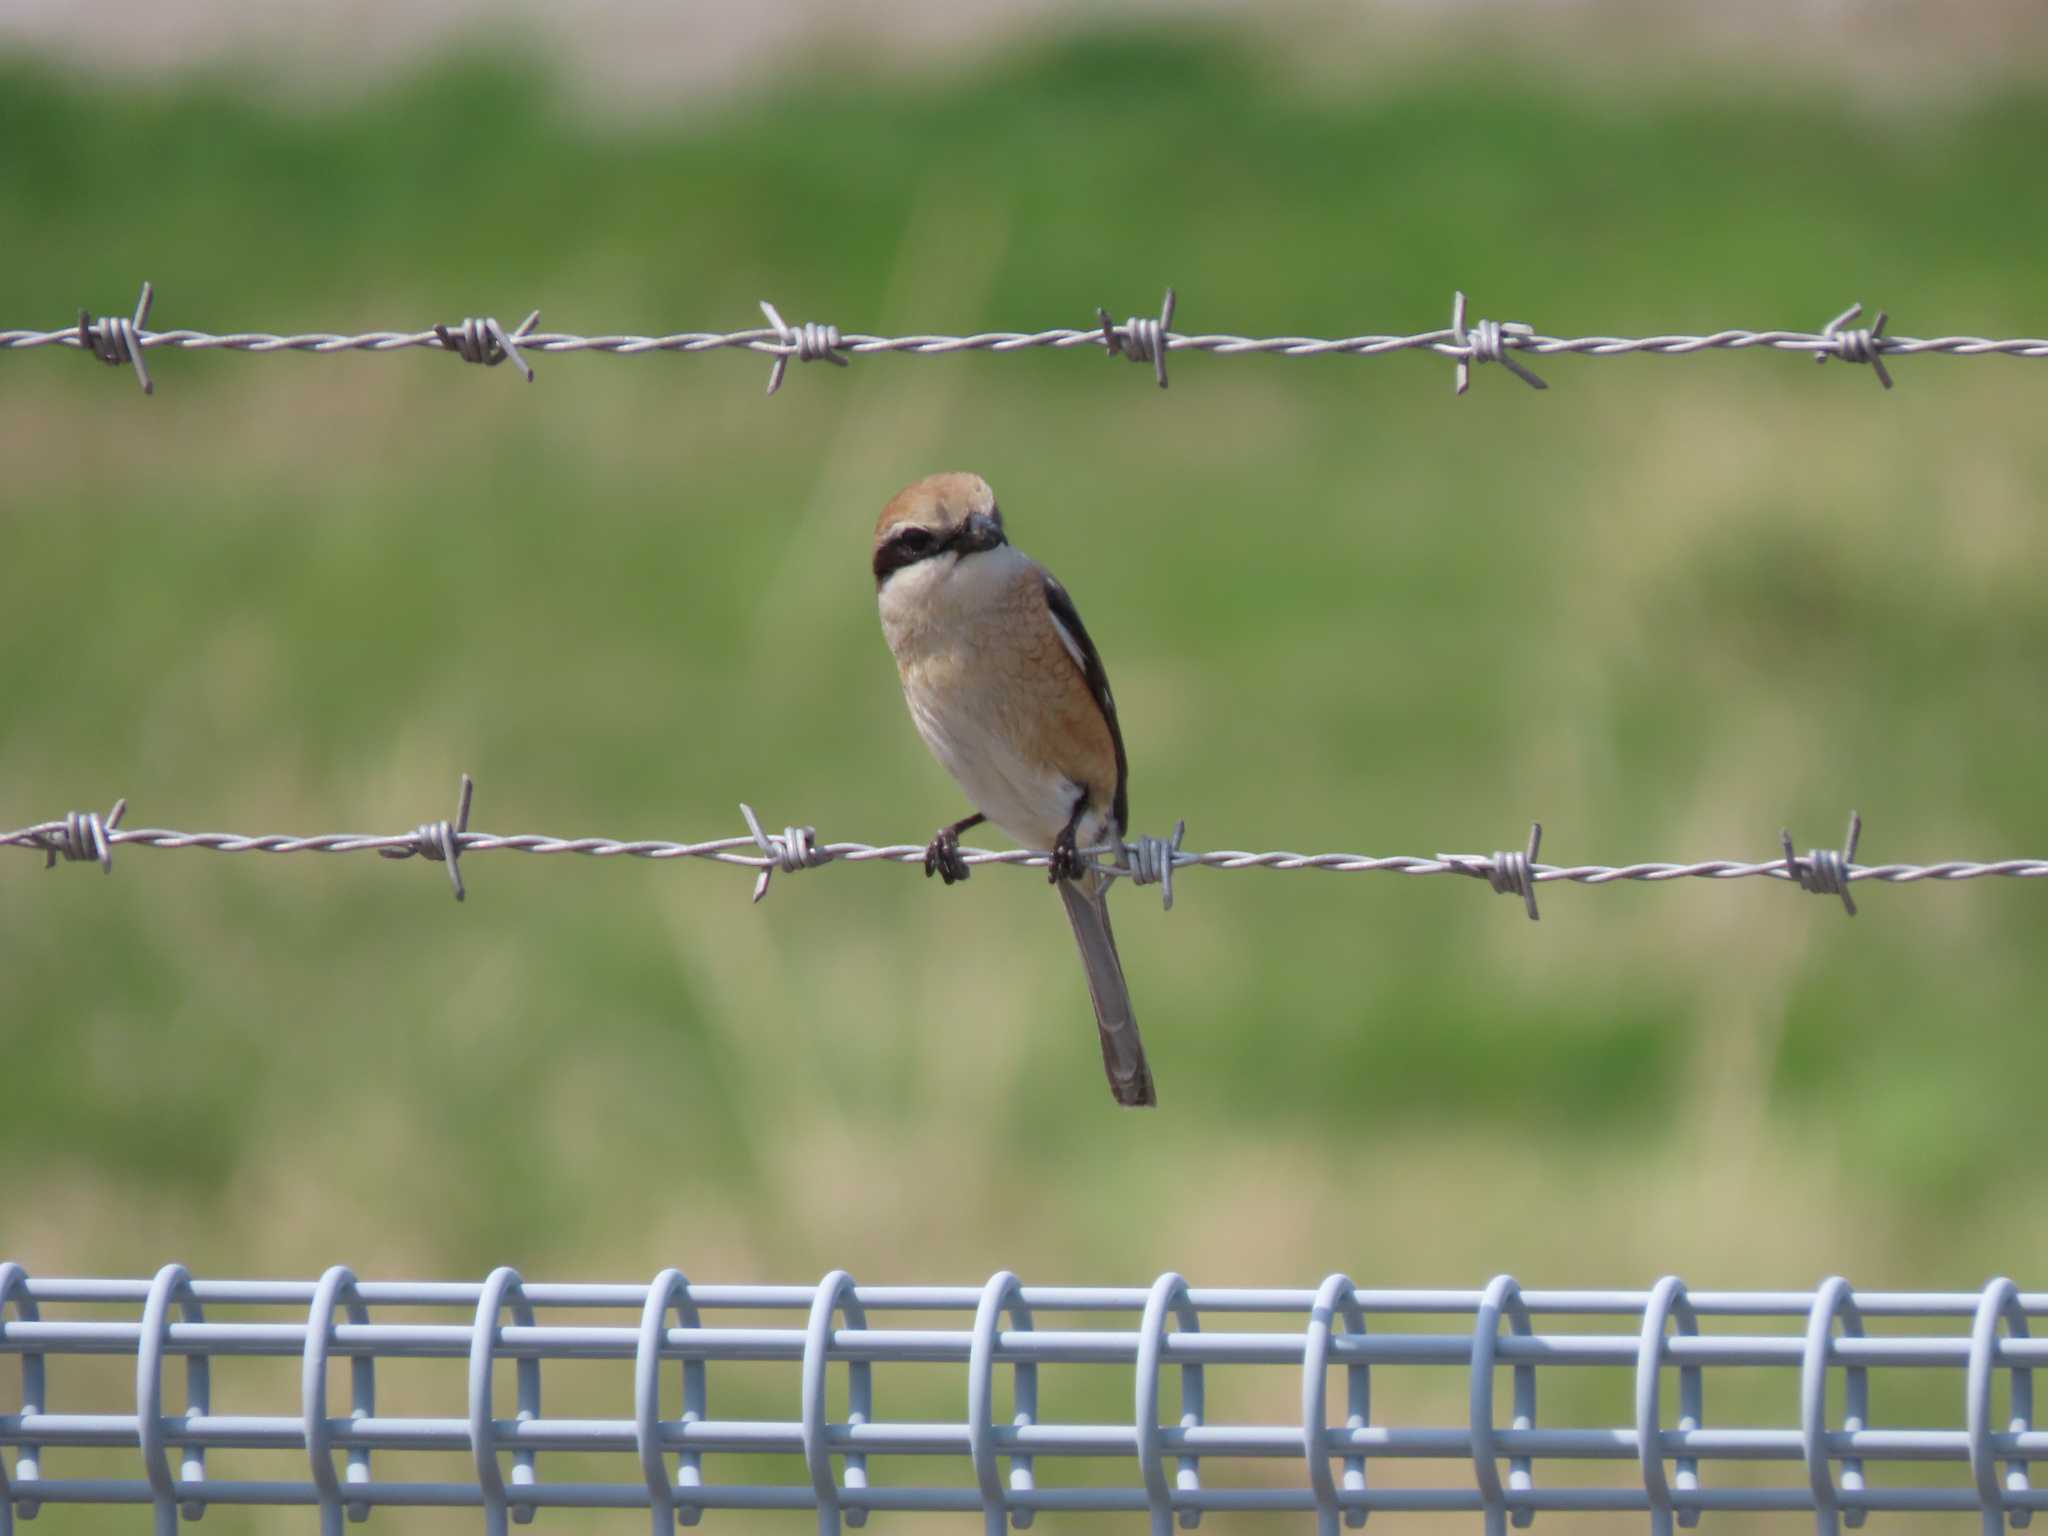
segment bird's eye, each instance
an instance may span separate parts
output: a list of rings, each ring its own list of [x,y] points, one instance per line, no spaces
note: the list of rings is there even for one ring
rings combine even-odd
[[[933,543],[933,535],[925,528],[912,526],[901,531],[896,535],[896,542],[906,553],[919,554],[931,549]]]

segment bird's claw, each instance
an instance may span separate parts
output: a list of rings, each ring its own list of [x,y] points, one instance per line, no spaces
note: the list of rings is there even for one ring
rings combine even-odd
[[[1078,849],[1074,829],[1068,826],[1054,839],[1048,870],[1048,883],[1055,884],[1062,880],[1080,880],[1086,867]]]
[[[967,880],[972,872],[960,853],[957,832],[950,828],[941,828],[926,847],[923,864],[926,877],[938,874],[946,885]]]

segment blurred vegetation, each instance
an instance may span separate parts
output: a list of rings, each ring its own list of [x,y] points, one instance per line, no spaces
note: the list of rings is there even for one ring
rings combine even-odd
[[[1141,831],[1189,819],[1188,845],[1413,853],[1517,847],[1537,815],[1553,861],[1773,855],[1778,826],[1822,844],[1860,807],[1871,862],[2042,853],[2044,474],[2037,364],[1902,359],[1889,395],[1864,370],[1761,355],[1543,362],[1544,396],[1489,368],[1454,402],[1447,361],[1175,357],[1169,394],[1123,362],[1047,352],[798,368],[771,402],[757,357],[538,358],[535,386],[433,357],[253,358],[155,352],[156,397],[67,353],[0,357],[0,823],[131,799],[130,824],[247,831],[397,830],[450,812],[459,770],[477,775],[479,829],[701,838],[738,829],[737,801],[832,837],[919,841],[961,804],[905,720],[865,575],[872,513],[897,486],[934,468],[975,467],[998,486],[1014,535],[1073,590],[1117,682]],[[991,871],[957,892],[878,866],[783,877],[756,910],[742,874],[704,866],[476,857],[458,909],[439,870],[356,857],[278,862],[124,850],[112,877],[0,858],[0,1250],[43,1273],[144,1272],[173,1257],[199,1272],[454,1277],[508,1261],[541,1278],[799,1279],[844,1264],[865,1279],[1135,1281],[1177,1267],[1201,1282],[1474,1284],[1505,1268],[1532,1284],[1798,1285],[1837,1269],[1869,1287],[1962,1287],[2048,1259],[2029,1154],[2044,1078],[2042,892],[2005,883],[1858,890],[1859,919],[1774,884],[1545,889],[1541,927],[1466,881],[1189,873],[1169,918],[1141,891],[1119,899],[1120,934],[1165,1107],[1113,1112],[1057,907],[1033,878]],[[1486,314],[1570,335],[1818,325],[1853,298],[1890,308],[1896,333],[2039,334],[2048,205],[2025,197],[2048,95],[1869,113],[1810,89],[1567,97],[1484,59],[1465,80],[1384,80],[1344,100],[1302,92],[1227,35],[1091,37],[885,89],[854,67],[740,107],[596,128],[555,107],[544,63],[463,56],[355,106],[311,114],[248,104],[231,80],[99,91],[0,66],[0,322],[48,327],[157,283],[160,328],[405,329],[486,311],[586,333],[748,326],[759,298],[850,331],[1025,329],[1150,310],[1177,283],[1182,329],[1327,335],[1443,324],[1456,285]],[[1609,1421],[1626,1393],[1592,1374],[1545,1422]],[[788,1376],[719,1390],[765,1416],[788,1403]],[[1792,1422],[1792,1382],[1762,1372],[1748,1410]],[[1951,1422],[1936,1382],[1881,1419]],[[1109,1373],[1078,1413],[1127,1414],[1127,1382]]]

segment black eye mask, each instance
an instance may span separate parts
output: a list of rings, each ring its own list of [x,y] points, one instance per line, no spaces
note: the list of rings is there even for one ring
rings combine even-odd
[[[895,571],[928,558],[945,548],[929,529],[914,525],[907,525],[899,528],[876,549],[873,560],[873,571],[878,587]]]
[[[999,515],[977,513],[964,520],[946,537],[941,539],[926,527],[908,523],[894,531],[874,553],[873,570],[878,587],[895,571],[943,553],[970,554],[994,548],[1006,542]]]

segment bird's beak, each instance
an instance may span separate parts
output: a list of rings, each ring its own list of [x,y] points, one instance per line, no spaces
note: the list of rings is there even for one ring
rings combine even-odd
[[[956,549],[961,555],[989,550],[1004,544],[1005,539],[1001,524],[995,517],[986,514],[976,513],[970,515],[960,529],[953,542]]]

